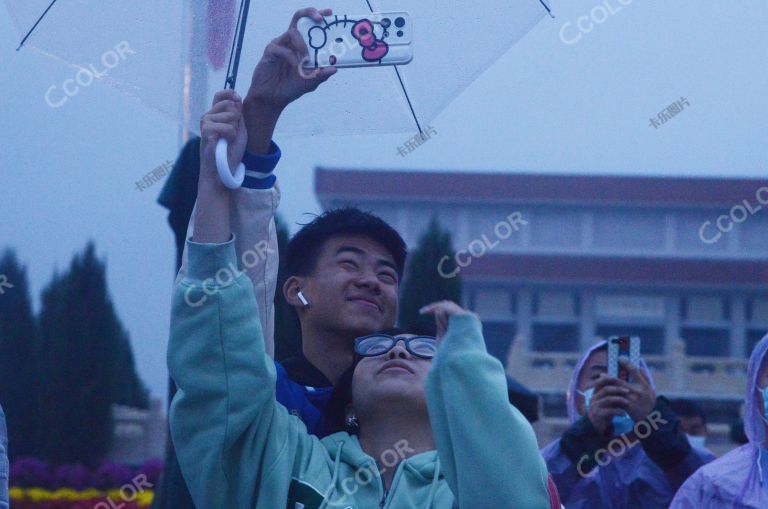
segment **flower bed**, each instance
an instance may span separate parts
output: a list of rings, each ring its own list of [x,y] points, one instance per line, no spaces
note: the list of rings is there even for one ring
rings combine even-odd
[[[104,463],[98,468],[91,471],[81,465],[65,465],[53,467],[42,461],[27,458],[18,460],[11,466],[10,477],[11,488],[9,493],[13,508],[26,509],[141,509],[149,507],[162,469],[162,461],[152,460],[137,468],[115,463]]]

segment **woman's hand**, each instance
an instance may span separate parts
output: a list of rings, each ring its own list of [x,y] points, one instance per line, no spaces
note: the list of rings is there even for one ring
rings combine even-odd
[[[244,119],[242,113],[242,100],[234,90],[224,90],[216,93],[211,110],[202,117],[201,124],[201,163],[200,180],[210,181],[219,179],[216,168],[216,159],[215,154],[217,142],[222,138],[226,139],[229,143],[228,152],[228,160],[231,172],[238,167],[243,157],[247,142],[247,134]]]
[[[463,308],[454,302],[445,300],[424,306],[419,310],[420,314],[432,314],[435,318],[438,342],[441,342],[447,331],[450,317],[456,315],[468,315],[477,316],[476,314]]]
[[[228,151],[228,163],[231,171],[241,163],[244,154],[247,141],[246,129],[242,114],[242,101],[234,90],[222,90],[215,95],[212,109],[204,115],[201,121],[200,171],[192,241],[203,243],[224,243],[231,239],[231,229],[229,213],[230,190],[221,182],[217,172],[215,152],[218,141],[223,138],[229,142]]]

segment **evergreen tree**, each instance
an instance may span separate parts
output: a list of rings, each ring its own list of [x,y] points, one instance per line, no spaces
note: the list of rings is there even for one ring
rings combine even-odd
[[[279,265],[277,283],[274,301],[275,305],[275,359],[279,362],[297,355],[301,352],[301,334],[299,321],[295,309],[287,303],[282,292],[283,285],[287,278],[285,271],[285,255],[289,238],[289,229],[280,216],[276,216],[276,227],[279,255]]]
[[[30,300],[26,269],[20,266],[13,251],[7,250],[0,261],[0,402],[6,415],[9,438],[9,453],[11,461],[19,457],[34,456],[37,452],[35,446],[39,417],[39,392],[37,359],[38,351],[36,326]]]
[[[456,267],[454,258],[455,254],[450,233],[442,229],[437,219],[433,217],[426,231],[421,237],[417,249],[410,254],[405,277],[401,289],[399,312],[399,324],[407,330],[425,333],[434,331],[434,319],[430,316],[419,315],[419,308],[436,301],[447,299],[461,304],[462,290],[462,282],[458,276],[447,278],[440,274],[452,274]],[[439,272],[438,266],[445,257],[449,257],[443,263]]]
[[[146,393],[135,374],[128,338],[116,314],[106,286],[105,264],[96,258],[94,245],[90,242],[82,254],[75,256],[67,273],[60,277],[57,273],[43,294],[40,318],[42,392],[41,441],[41,456],[55,464],[83,462],[88,465],[96,465],[106,456],[111,445],[112,431],[111,404],[116,403],[145,403]]]

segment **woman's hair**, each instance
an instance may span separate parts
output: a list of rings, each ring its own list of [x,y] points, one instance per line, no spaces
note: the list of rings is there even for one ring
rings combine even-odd
[[[330,399],[323,413],[324,417],[321,427],[322,436],[327,436],[334,433],[344,431],[352,435],[357,435],[359,432],[359,426],[349,426],[346,419],[347,409],[352,403],[352,384],[356,368],[361,359],[356,353],[353,362],[342,374],[337,381],[335,385]],[[406,331],[397,327],[391,327],[377,332],[377,333],[395,336],[406,334]]]

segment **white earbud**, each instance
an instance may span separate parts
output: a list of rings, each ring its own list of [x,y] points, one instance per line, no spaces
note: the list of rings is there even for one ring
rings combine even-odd
[[[309,309],[312,306],[300,290],[297,295],[300,301],[301,301],[305,308]]]

